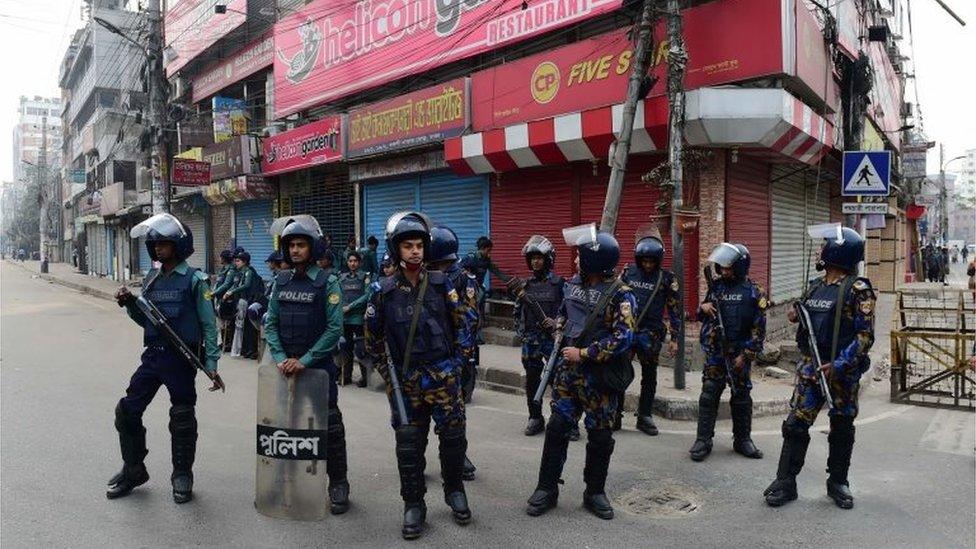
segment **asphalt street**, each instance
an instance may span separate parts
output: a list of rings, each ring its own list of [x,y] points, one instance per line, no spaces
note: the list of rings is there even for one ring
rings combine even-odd
[[[6,547],[391,547],[395,546],[462,547],[974,547],[975,510],[974,414],[888,404],[886,381],[874,384],[862,396],[851,478],[856,509],[841,511],[825,496],[826,414],[819,420],[800,481],[800,500],[777,510],[765,506],[761,493],[774,476],[780,441],[778,417],[755,421],[755,441],[767,453],[764,460],[748,460],[731,452],[730,422],[720,421],[714,454],[702,464],[689,461],[687,451],[694,439],[693,423],[661,421],[662,435],[652,439],[634,430],[632,417],[617,438],[607,489],[618,510],[616,520],[601,521],[581,509],[584,441],[571,444],[559,508],[539,519],[526,516],[523,505],[534,486],[543,438],[525,438],[523,397],[480,391],[468,411],[469,455],[478,467],[478,479],[466,485],[475,519],[467,528],[454,525],[441,497],[435,444],[428,454],[428,534],[419,542],[403,542],[399,536],[401,511],[388,408],[383,394],[356,387],[341,391],[340,401],[347,427],[353,508],[347,514],[312,524],[270,519],[254,511],[256,362],[225,358],[219,367],[228,387],[227,394],[206,393],[204,381],[198,381],[200,434],[195,472],[195,501],[179,507],[171,500],[167,394],[162,390],[147,413],[150,482],[125,499],[105,500],[106,482],[121,466],[112,414],[141,352],[141,330],[115,305],[42,281],[4,262],[0,264],[0,476],[0,544]]]

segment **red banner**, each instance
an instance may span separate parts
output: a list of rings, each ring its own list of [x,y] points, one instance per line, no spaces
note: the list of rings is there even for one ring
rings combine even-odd
[[[478,131],[624,102],[633,56],[626,28],[477,73],[472,78],[472,127]],[[685,88],[691,89],[777,74],[783,71],[781,0],[731,0],[705,4],[682,11],[688,61]],[[656,40],[652,50],[652,74],[660,79],[651,91],[650,96],[664,95],[666,91],[666,60],[668,43],[659,39],[667,34],[662,20],[653,33]]]
[[[367,156],[395,150],[415,147],[460,135],[467,125],[468,99],[466,80],[462,78],[349,112],[347,158],[353,158]]]
[[[355,0],[339,7],[336,0],[316,0],[300,11],[279,21],[275,27],[275,114],[277,118],[404,77],[423,73],[437,67],[615,10],[621,6],[621,0],[534,0],[526,5],[522,0]]]
[[[172,184],[179,186],[202,186],[209,185],[211,181],[211,167],[210,162],[193,160],[182,158],[174,158],[172,166]]]
[[[263,154],[262,165],[263,175],[269,176],[306,168],[315,165],[342,160],[342,116],[335,115],[265,139],[263,143]]]
[[[237,52],[227,59],[211,66],[203,71],[192,80],[192,101],[196,103],[245,78],[273,64],[273,35],[269,32]]]
[[[247,0],[180,0],[173,3],[172,7],[166,12],[164,20],[166,46],[173,48],[177,56],[165,68],[167,76],[171,76],[224,36],[244,23],[246,19]],[[214,9],[217,4],[226,5],[226,13],[216,14]]]

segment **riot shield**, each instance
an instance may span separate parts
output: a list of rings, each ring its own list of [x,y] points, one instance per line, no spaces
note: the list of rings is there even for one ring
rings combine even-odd
[[[323,520],[329,512],[328,481],[325,465],[329,390],[329,374],[325,370],[305,369],[298,375],[286,377],[280,373],[270,356],[270,351],[265,351],[258,373],[256,445],[257,456],[255,492],[255,507],[261,514],[272,517],[299,520]]]

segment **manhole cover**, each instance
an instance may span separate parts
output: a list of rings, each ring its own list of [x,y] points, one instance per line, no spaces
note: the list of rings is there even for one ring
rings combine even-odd
[[[691,491],[683,487],[669,486],[663,488],[659,487],[654,489],[642,487],[636,487],[625,493],[618,498],[620,505],[626,510],[634,514],[656,518],[680,518],[689,516],[699,512],[701,505],[699,498]]]

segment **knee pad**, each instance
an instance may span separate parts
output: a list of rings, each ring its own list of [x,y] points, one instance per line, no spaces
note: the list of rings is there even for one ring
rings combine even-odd
[[[343,416],[341,412],[338,408],[333,408],[328,410],[328,414],[327,418],[329,429],[333,429],[333,426],[343,427]]]
[[[195,437],[197,430],[197,422],[195,415],[194,407],[189,405],[177,405],[170,408],[170,421],[169,428],[172,435],[177,436]]]
[[[123,432],[137,432],[143,429],[141,415],[134,415],[127,411],[121,400],[120,400],[115,409],[115,426],[118,431]]]
[[[720,398],[721,393],[725,386],[724,381],[708,379],[703,382],[702,389],[702,396],[707,396],[710,398],[716,399]]]
[[[850,416],[832,416],[830,419],[830,430],[828,436],[828,443],[848,442],[853,443],[855,436],[854,418]]]
[[[573,426],[567,420],[557,413],[553,413],[546,427],[547,430],[559,435],[568,435]]]
[[[463,451],[466,449],[467,444],[465,430],[464,428],[445,428],[438,435],[442,445],[445,449],[452,448],[457,448]]]
[[[784,438],[792,438],[802,440],[809,440],[809,425],[795,417],[792,413],[782,424],[782,433]]]
[[[588,443],[605,447],[613,448],[615,442],[612,435],[612,430],[608,429],[593,429],[591,430],[587,429],[587,439]]]

